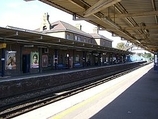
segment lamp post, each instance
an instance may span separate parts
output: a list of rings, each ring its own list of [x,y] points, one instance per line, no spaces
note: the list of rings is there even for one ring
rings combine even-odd
[[[2,56],[1,60],[2,66],[1,76],[4,77],[5,73],[5,55],[4,48],[2,48]]]
[[[68,66],[68,70],[69,68],[69,54],[65,55],[67,56]]]

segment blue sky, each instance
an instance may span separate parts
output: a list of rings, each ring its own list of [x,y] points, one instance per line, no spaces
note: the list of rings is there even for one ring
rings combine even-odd
[[[80,23],[82,26],[82,30],[88,33],[92,33],[95,26],[87,22],[83,21],[73,21],[72,19],[72,15],[70,15],[62,11],[52,7],[37,0],[26,2],[23,0],[1,0],[0,5],[0,27],[5,27],[8,25],[22,28],[34,30],[34,29],[39,28],[42,20],[42,17],[44,13],[48,13],[50,16],[50,22],[54,22],[60,20],[64,21],[71,24],[75,26],[76,24]],[[119,40],[121,39],[117,37],[112,37],[110,33],[103,31],[99,33],[110,39],[114,41],[113,46],[115,47],[118,42],[123,42]]]

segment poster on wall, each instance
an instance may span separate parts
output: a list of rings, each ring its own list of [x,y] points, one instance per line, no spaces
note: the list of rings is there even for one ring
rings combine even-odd
[[[13,70],[11,69],[16,69],[16,51],[6,51],[6,69]]]
[[[39,53],[37,52],[31,52],[31,68],[39,68]]]
[[[42,55],[42,67],[47,67],[48,65],[48,56],[46,55]]]

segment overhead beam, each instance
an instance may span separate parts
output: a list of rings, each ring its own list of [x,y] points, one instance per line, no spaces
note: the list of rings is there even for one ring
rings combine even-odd
[[[88,21],[91,20],[95,20],[95,18],[75,18],[77,19],[72,19],[77,21],[82,20]]]
[[[144,26],[143,25],[143,29],[157,29],[158,27],[158,25],[154,24],[156,25],[152,25]],[[141,26],[138,26],[134,27],[126,27],[123,29],[128,30],[137,30],[142,29],[142,27]]]
[[[147,45],[151,47],[157,47],[157,45],[153,43],[143,43],[141,44]]]
[[[155,0],[151,0],[152,6],[154,10],[155,12],[156,10],[156,5]],[[155,14],[155,20],[157,24],[158,22],[158,18]]]
[[[118,18],[133,17],[138,17],[147,16],[151,16],[158,15],[158,11],[151,11],[147,12],[143,12],[131,13],[119,14],[115,14],[115,16],[112,14],[110,14],[110,17],[113,18],[113,17]]]
[[[104,9],[117,3],[121,1],[122,0],[99,0],[99,1],[88,9],[84,12],[84,17],[87,17],[102,10],[103,9]]]
[[[89,17],[85,18],[81,17],[78,18],[75,13],[74,15],[73,13],[73,20],[77,21],[78,20],[86,20],[84,21],[93,20],[97,18],[87,18]]]
[[[86,6],[88,8],[86,5],[79,0],[67,0],[70,2],[81,9],[83,9],[84,10]],[[65,2],[65,0],[62,1]]]
[[[151,39],[158,40],[158,34],[156,33],[152,33],[151,35],[150,33],[149,39]],[[141,38],[145,35],[143,34],[132,34],[134,37],[138,38],[142,37]]]

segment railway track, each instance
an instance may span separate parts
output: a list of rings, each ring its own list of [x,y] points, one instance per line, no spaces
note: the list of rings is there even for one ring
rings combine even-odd
[[[99,85],[107,82],[121,76],[126,74],[143,66],[148,64],[143,64],[142,66],[136,67],[132,69],[127,70],[123,72],[118,73],[104,78],[94,81],[86,82],[85,84],[81,84],[76,86],[74,86],[70,88],[64,89],[60,91],[48,94],[38,97],[33,98],[25,101],[23,101],[13,104],[5,106],[0,110],[0,119],[8,119],[22,114],[27,112],[41,107],[52,103],[68,97],[76,94],[89,89]]]

